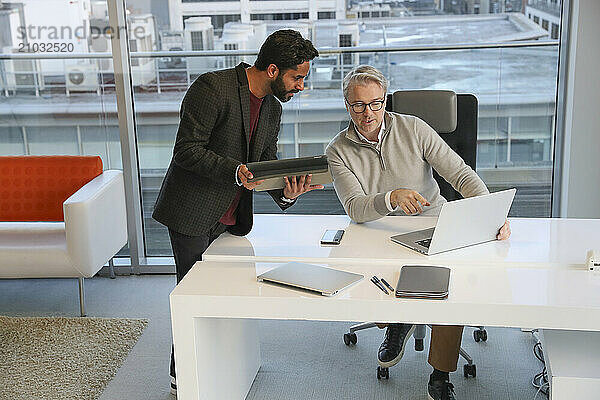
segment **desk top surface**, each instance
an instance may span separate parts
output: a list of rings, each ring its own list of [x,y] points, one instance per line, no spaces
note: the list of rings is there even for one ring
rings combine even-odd
[[[353,223],[347,216],[282,215],[263,214],[254,216],[254,228],[246,237],[237,237],[227,233],[222,235],[203,253],[206,261],[258,261],[285,262],[294,260],[308,262],[345,262],[360,261],[364,263],[395,263],[399,261],[407,263],[463,263],[497,265],[511,264],[532,267],[546,266],[550,264],[570,266],[583,268],[588,250],[600,246],[600,219],[562,219],[510,218],[512,236],[507,241],[494,241],[430,256],[423,255],[391,241],[389,236],[434,226],[436,217],[385,217],[379,220],[362,224]],[[320,244],[320,238],[326,229],[344,229],[345,233],[340,246],[325,246]]]
[[[256,276],[282,263],[202,261],[196,264],[171,294],[171,303],[187,309],[189,313],[201,317],[208,317],[358,321],[364,320],[413,322],[420,323],[531,327],[554,329],[575,329],[600,331],[600,275],[574,267],[504,267],[464,264],[446,264],[451,270],[448,300],[399,299],[384,294],[368,280],[374,275],[384,278],[394,286],[397,282],[401,264],[330,263],[320,265],[362,274],[365,278],[330,298],[308,291],[257,281]]]

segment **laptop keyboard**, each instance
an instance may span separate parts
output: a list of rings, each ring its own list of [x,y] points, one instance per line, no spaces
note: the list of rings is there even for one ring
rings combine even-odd
[[[430,244],[432,239],[431,238],[427,239],[426,239],[414,242],[424,247],[429,248]]]

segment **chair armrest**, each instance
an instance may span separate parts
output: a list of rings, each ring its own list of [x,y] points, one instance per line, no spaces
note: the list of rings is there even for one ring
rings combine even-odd
[[[107,170],[82,187],[65,201],[63,205],[67,245],[67,249],[75,267],[86,277],[91,277],[127,243],[127,232],[126,209],[123,176],[122,172],[117,170]]]

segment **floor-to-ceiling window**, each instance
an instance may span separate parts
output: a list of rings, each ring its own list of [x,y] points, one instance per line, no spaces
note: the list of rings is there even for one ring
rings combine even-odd
[[[17,0],[0,4],[0,155],[99,155],[102,159],[104,169],[122,169],[114,80],[108,24],[106,15],[107,1]],[[126,248],[120,254],[128,253]]]
[[[305,91],[283,106],[278,156],[283,158],[322,154],[328,142],[349,123],[341,95],[341,78],[353,66],[366,63],[376,66],[390,79],[390,91],[405,89],[448,89],[477,95],[479,106],[477,171],[492,190],[513,187],[519,188],[511,216],[549,216],[552,189],[558,49],[560,3],[537,1],[489,1],[483,6],[469,1],[444,2],[418,1],[385,4],[364,1],[296,2],[259,1],[243,2],[125,0],[126,21],[122,21],[127,30],[135,120],[135,138],[141,199],[144,256],[171,256],[166,228],[151,219],[151,212],[170,158],[177,128],[180,102],[188,86],[199,75],[210,70],[234,66],[241,61],[252,63],[265,36],[280,28],[297,29],[322,52],[312,65]],[[110,38],[109,3],[123,0],[69,2],[65,0],[23,0],[2,5],[0,21],[10,21],[10,29],[0,22],[0,30],[10,32],[11,42],[3,43],[0,64],[0,153],[5,154],[101,154],[106,168],[122,168]],[[57,25],[83,26],[88,38],[71,40],[73,51],[63,53],[17,52],[19,26],[46,26],[55,13]],[[331,186],[305,195],[289,212],[298,213],[344,213]],[[256,193],[255,212],[280,212],[267,195]],[[551,14],[547,28],[535,15]],[[66,6],[74,11],[57,13]],[[281,11],[283,2],[292,8]]]

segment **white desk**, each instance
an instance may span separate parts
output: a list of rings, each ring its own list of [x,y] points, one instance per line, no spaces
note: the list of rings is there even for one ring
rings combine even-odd
[[[587,250],[597,248],[600,242],[600,220],[519,218],[510,219],[512,232],[510,239],[506,241],[495,241],[431,256],[424,256],[391,241],[389,236],[434,226],[436,219],[431,217],[385,217],[377,221],[361,224],[354,223],[346,216],[255,215],[253,230],[246,237],[238,237],[225,233],[208,248],[203,259],[209,261],[246,261],[250,260],[280,262],[296,261],[323,262],[343,262],[358,260],[365,263],[414,262],[447,263],[459,262],[476,264],[483,262],[487,265],[518,265],[532,267],[554,265],[584,267]],[[346,229],[340,246],[321,246],[319,241],[325,229]]]
[[[373,320],[382,321],[397,321],[401,315],[402,321],[419,323],[528,327],[533,326],[551,329],[573,329],[600,331],[600,277],[591,280],[587,271],[555,268],[488,268],[483,275],[480,267],[469,265],[453,265],[452,269],[449,298],[443,301],[398,299],[384,295],[367,279],[375,273],[392,282],[397,281],[398,267],[393,265],[337,264],[329,266],[363,274],[368,278],[330,298],[256,281],[256,275],[279,264],[244,262],[205,262],[197,263],[171,294],[171,309],[177,365],[178,399],[244,399],[260,366],[259,340],[256,319],[280,319],[354,321]]]
[[[585,271],[583,265],[587,249],[600,242],[600,221],[524,219],[512,220],[513,235],[509,241],[488,243],[431,257],[423,256],[388,240],[390,235],[427,225],[424,218],[390,217],[376,223],[358,225],[341,216],[256,216],[254,231],[245,238],[225,235],[214,242],[205,254],[205,262],[197,263],[171,294],[171,310],[177,366],[179,399],[244,399],[261,364],[256,319],[296,319],[350,321],[372,320],[423,323],[504,326],[593,331],[600,331],[600,278]],[[279,264],[260,263],[260,260],[286,262],[293,260],[316,263],[324,262],[341,269],[362,273],[367,279],[333,297],[328,298],[256,281],[256,274]],[[368,280],[374,273],[396,283],[399,265],[416,261],[447,265],[452,268],[449,299],[442,301],[392,299],[377,290]],[[320,247],[319,240],[324,229],[346,228],[346,234],[339,247]]]
[[[550,400],[563,399],[590,399],[597,398],[600,381],[600,335],[594,332],[551,330],[541,330],[540,334],[543,346],[545,362],[550,383]]]

